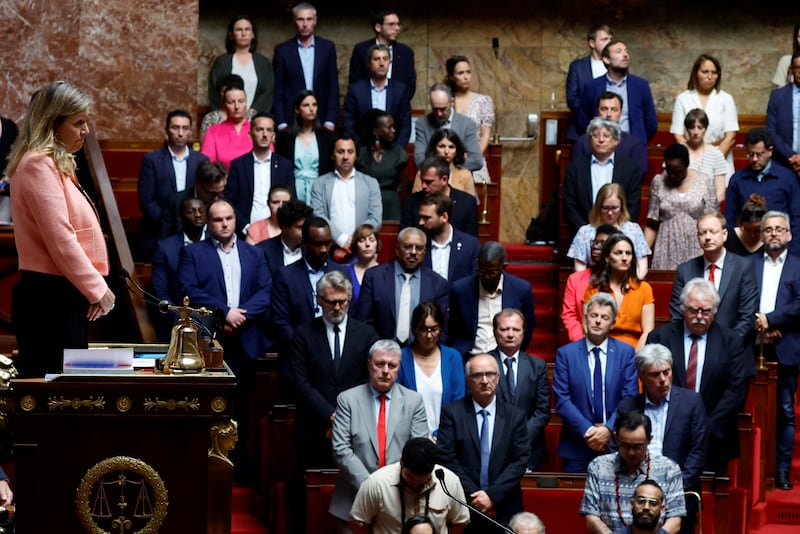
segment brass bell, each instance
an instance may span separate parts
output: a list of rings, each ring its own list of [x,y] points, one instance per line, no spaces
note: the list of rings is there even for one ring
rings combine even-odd
[[[180,312],[180,318],[172,329],[169,348],[163,363],[163,372],[179,374],[202,373],[205,368],[205,363],[200,350],[198,330],[192,322],[190,316],[193,311],[199,311],[189,307],[189,297],[184,297],[183,306],[174,307]]]

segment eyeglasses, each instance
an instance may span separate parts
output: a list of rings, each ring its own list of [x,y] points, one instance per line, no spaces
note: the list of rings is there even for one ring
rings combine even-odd
[[[430,328],[420,327],[417,331],[422,335],[434,336],[439,334],[441,330],[441,326],[435,326]]]
[[[470,379],[478,381],[484,378],[491,380],[497,377],[499,373],[494,371],[490,371],[488,372],[476,372],[470,373],[469,377]]]
[[[699,314],[703,316],[708,316],[713,313],[713,309],[709,308],[703,308],[687,307],[686,310],[690,315],[695,316]]]
[[[601,206],[601,210],[605,212],[613,212],[621,210],[621,206]]]
[[[788,231],[788,229],[784,227],[767,227],[762,230],[762,232],[766,235],[774,234],[775,235],[782,235]]]
[[[332,299],[330,300],[324,297],[320,296],[319,295],[319,299],[324,303],[330,306],[335,307],[339,306],[342,307],[346,306],[350,300],[349,298],[345,299]]]
[[[642,496],[635,496],[632,500],[637,504],[641,506],[646,505],[650,507],[657,507],[661,505],[661,500],[659,499],[650,498]]]
[[[613,138],[613,134],[603,133],[591,133],[590,137],[595,140],[608,140]]]
[[[641,451],[647,448],[647,444],[643,443],[636,444],[619,442],[618,444],[619,448],[628,451]]]

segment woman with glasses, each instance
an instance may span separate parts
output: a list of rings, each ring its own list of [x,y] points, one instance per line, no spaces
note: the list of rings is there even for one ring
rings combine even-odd
[[[761,230],[761,220],[767,211],[766,200],[763,196],[753,193],[748,200],[743,206],[737,221],[737,225],[733,230],[728,232],[728,236],[725,242],[725,248],[731,252],[743,256],[747,256],[763,252],[763,244]]]
[[[631,221],[623,188],[617,183],[604,184],[599,190],[596,199],[588,216],[589,223],[580,227],[567,252],[567,256],[573,259],[573,267],[576,272],[585,270],[594,264],[592,245],[595,239],[596,228],[601,225],[611,225],[626,235],[633,241],[636,258],[638,263],[637,268],[641,278],[645,278],[648,268],[648,257],[652,252],[646,241],[641,228],[637,223]]]
[[[702,254],[696,233],[696,221],[701,215],[719,210],[719,206],[713,178],[690,167],[689,152],[684,144],[673,143],[664,150],[664,172],[654,177],[650,187],[646,227],[644,232],[648,245],[653,248],[652,269],[673,270],[681,263]]]
[[[433,437],[437,436],[442,405],[462,398],[465,394],[465,382],[462,357],[455,349],[441,344],[440,340],[445,321],[444,312],[436,302],[428,301],[418,305],[412,313],[411,322],[413,341],[402,350],[402,356],[398,379],[398,383],[421,394],[423,398],[429,428]]]

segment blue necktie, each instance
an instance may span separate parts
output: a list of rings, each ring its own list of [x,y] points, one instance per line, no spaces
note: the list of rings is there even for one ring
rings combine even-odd
[[[603,386],[602,371],[600,357],[600,348],[596,346],[593,350],[595,360],[593,382],[593,412],[594,414],[593,423],[603,423],[604,419],[603,406]]]
[[[484,489],[488,486],[488,471],[491,445],[489,441],[489,430],[488,426],[489,414],[487,410],[483,409],[478,412],[483,418],[481,427],[480,444],[480,452],[481,460],[479,482],[481,488]]]
[[[508,388],[511,402],[514,403],[515,401],[516,387],[516,382],[513,368],[513,364],[516,358],[506,358],[504,362],[507,368],[506,375],[507,386]]]

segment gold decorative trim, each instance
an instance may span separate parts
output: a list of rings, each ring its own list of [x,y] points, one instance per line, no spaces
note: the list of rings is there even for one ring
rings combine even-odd
[[[216,413],[220,413],[224,412],[227,407],[227,400],[223,397],[215,397],[211,399],[210,406],[211,410]]]
[[[200,407],[199,399],[197,398],[190,400],[186,397],[182,400],[168,399],[170,400],[161,400],[157,397],[153,399],[147,398],[146,397],[143,404],[146,411],[153,410],[157,411],[163,408],[172,411],[178,409],[182,409],[188,412],[189,410],[198,411]]]
[[[94,411],[94,409],[103,410],[105,409],[105,402],[104,397],[101,396],[96,398],[91,396],[87,399],[74,398],[68,399],[62,395],[57,398],[55,397],[49,397],[48,406],[51,411],[58,409],[63,411],[66,408],[72,408],[77,411],[82,408],[89,408],[90,411]]]
[[[112,532],[131,532],[135,534],[157,534],[166,517],[168,505],[168,493],[161,477],[151,466],[136,458],[124,456],[116,456],[101,461],[89,469],[81,480],[77,491],[76,502],[76,511],[83,526],[91,534],[108,534]]]
[[[128,412],[132,407],[132,400],[127,396],[121,396],[117,398],[116,403],[117,410],[122,413]]]
[[[22,410],[28,412],[33,411],[37,405],[35,397],[31,395],[25,395],[20,398],[19,404]]]

